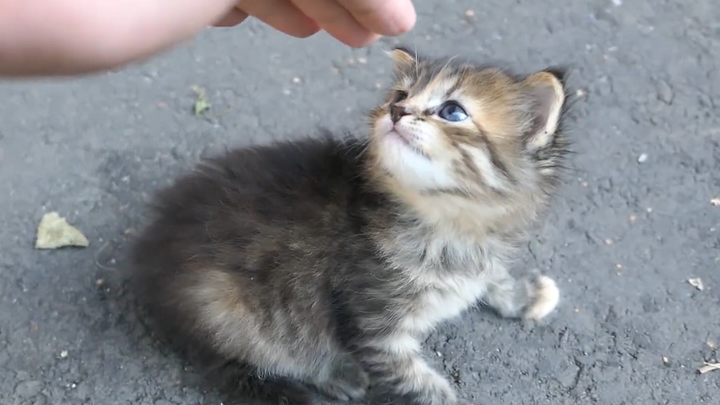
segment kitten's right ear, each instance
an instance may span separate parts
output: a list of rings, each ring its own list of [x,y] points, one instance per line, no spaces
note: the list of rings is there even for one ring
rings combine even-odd
[[[545,147],[551,143],[560,124],[565,106],[566,102],[565,87],[565,71],[558,69],[549,69],[532,75],[525,80],[530,89],[530,93],[534,100],[534,108],[535,120],[530,130],[529,145],[533,148],[537,149]]]
[[[392,60],[393,60],[395,69],[402,72],[412,69],[418,60],[417,55],[413,53],[407,49],[403,47],[396,47],[389,51],[388,53]]]

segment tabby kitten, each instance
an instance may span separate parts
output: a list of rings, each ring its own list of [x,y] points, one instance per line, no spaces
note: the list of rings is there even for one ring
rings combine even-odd
[[[398,47],[391,51],[396,77],[385,102],[372,112],[370,137],[337,139],[325,136],[240,149],[212,159],[159,194],[155,207],[156,218],[141,236],[134,250],[134,274],[138,295],[155,316],[161,330],[200,349],[253,370],[258,385],[293,380],[338,400],[362,399],[370,385],[400,402],[415,405],[445,405],[464,404],[449,383],[422,359],[420,340],[440,322],[455,317],[481,300],[507,318],[541,319],[554,310],[560,293],[551,278],[529,272],[523,279],[514,279],[507,270],[516,248],[542,217],[559,182],[559,172],[567,145],[560,128],[567,106],[562,72],[548,70],[520,78],[500,69],[452,59],[424,58]],[[291,404],[311,403],[311,396],[290,399]]]

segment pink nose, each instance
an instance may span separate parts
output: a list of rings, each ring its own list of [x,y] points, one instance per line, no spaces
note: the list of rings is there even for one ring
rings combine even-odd
[[[397,123],[403,116],[409,115],[409,113],[404,107],[396,105],[394,105],[390,107],[391,119],[393,123]]]

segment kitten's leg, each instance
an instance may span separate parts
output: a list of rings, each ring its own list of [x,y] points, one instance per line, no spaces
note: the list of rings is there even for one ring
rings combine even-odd
[[[542,319],[555,309],[559,301],[559,290],[554,280],[546,276],[538,274],[532,274],[519,280],[514,279],[504,268],[494,269],[488,281],[488,290],[483,300],[487,304],[499,312],[501,316],[508,318],[520,318],[536,320]]]
[[[457,398],[456,394],[449,382],[429,366],[423,359],[421,355],[419,342],[408,334],[397,334],[393,337],[374,339],[363,343],[362,347],[359,351],[362,360],[381,393],[399,397],[403,399],[402,404],[417,405],[465,405],[465,402]]]
[[[334,400],[346,401],[360,399],[365,396],[370,383],[368,375],[358,361],[338,345],[327,342],[321,346],[308,344],[301,350],[294,352],[295,356],[286,356],[277,356],[273,364],[268,362],[269,356],[264,357],[263,369],[270,375],[293,379],[315,388],[320,393]],[[287,346],[275,346],[274,352],[287,352]]]
[[[327,364],[328,365],[310,380],[311,384],[315,386],[320,392],[331,398],[344,401],[361,399],[365,395],[370,383],[368,375],[360,364],[348,353],[341,352],[337,357]]]
[[[370,383],[368,375],[360,364],[348,353],[339,348],[330,348],[326,346],[320,350],[316,348],[306,348],[304,353],[295,358],[288,356],[281,362],[270,363],[266,361],[261,367],[255,366],[259,371],[259,375],[283,379],[289,379],[306,385],[310,388],[314,388],[320,393],[334,400],[345,401],[362,399],[365,395]],[[277,347],[276,351],[281,351],[284,347]],[[269,359],[266,355],[265,360]]]
[[[244,305],[243,294],[233,287],[234,280],[226,273],[218,271],[206,271],[200,279],[187,291],[198,309],[203,335],[209,336],[211,345],[225,359],[234,359],[238,362],[258,370],[257,375],[280,379],[287,379],[312,385],[335,399],[348,400],[362,397],[369,385],[368,377],[361,367],[347,352],[334,335],[332,318],[322,318],[327,314],[314,298],[308,300],[306,306],[296,301],[292,304],[302,308],[296,312],[285,312],[286,308],[274,307],[270,315]],[[304,322],[298,325],[285,319],[298,319],[312,317],[314,323]],[[256,305],[269,302],[274,305],[272,301],[257,300]],[[316,306],[317,313],[308,312],[311,306]]]

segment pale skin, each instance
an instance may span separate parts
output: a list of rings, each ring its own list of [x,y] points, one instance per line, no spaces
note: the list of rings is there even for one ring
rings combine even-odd
[[[106,0],[0,0],[0,77],[66,76],[92,73],[115,68],[150,57],[191,39],[206,27],[230,27],[238,25],[249,17],[257,18],[275,29],[297,38],[307,38],[322,30],[350,47],[365,47],[381,36],[396,36],[411,30],[417,18],[411,0]]]

